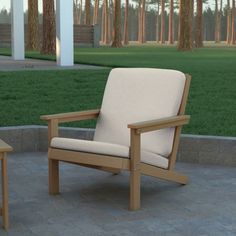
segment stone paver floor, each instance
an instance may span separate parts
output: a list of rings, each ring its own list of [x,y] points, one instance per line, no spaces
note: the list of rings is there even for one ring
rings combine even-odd
[[[179,163],[176,168],[190,176],[190,184],[183,187],[176,184],[163,181],[148,177],[142,177],[142,209],[135,212],[128,211],[129,188],[129,174],[124,172],[116,176],[104,172],[68,164],[61,164],[61,196],[48,196],[47,173],[47,160],[46,153],[23,153],[21,154],[11,154],[8,159],[10,198],[10,229],[8,233],[0,228],[0,236],[26,236],[30,235],[39,236],[75,236],[84,235],[88,236],[135,235],[193,236],[205,235],[220,236],[236,235],[236,168]]]
[[[47,70],[74,69],[103,69],[107,67],[94,66],[90,65],[76,64],[74,66],[64,67],[57,66],[56,62],[54,61],[40,60],[34,59],[30,59],[15,61],[10,57],[6,56],[0,56],[0,71],[19,71],[24,70],[22,71],[29,70]]]

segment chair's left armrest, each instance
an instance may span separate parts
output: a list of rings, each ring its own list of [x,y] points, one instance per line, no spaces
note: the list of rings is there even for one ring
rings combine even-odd
[[[189,123],[190,117],[191,116],[185,115],[179,115],[177,116],[169,117],[161,119],[152,120],[134,123],[132,124],[128,124],[128,128],[135,130],[136,133],[139,134],[143,133],[157,130],[167,128],[175,127],[184,125]]]

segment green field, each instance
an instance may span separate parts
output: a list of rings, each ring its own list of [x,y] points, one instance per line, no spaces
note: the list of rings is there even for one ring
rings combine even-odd
[[[75,50],[75,61],[81,63],[110,66],[113,67],[146,67],[167,68],[176,69],[192,75],[192,81],[189,100],[186,113],[191,115],[191,123],[184,128],[184,133],[212,135],[236,136],[236,48],[211,47],[197,50],[190,52],[179,52],[173,47],[156,47],[152,46],[138,47],[133,46],[119,49],[105,48],[81,48]],[[39,118],[40,115],[61,112],[74,111],[95,108],[100,106],[104,88],[109,70],[82,70],[78,71],[57,71],[23,72],[0,72],[0,126],[34,124],[42,124]],[[39,58],[40,57],[53,59],[53,57],[43,56],[36,52],[28,52],[27,56]],[[93,122],[85,122],[78,124],[69,124],[74,126],[91,127],[95,126]],[[0,53],[5,54],[9,54],[8,49],[0,49]]]

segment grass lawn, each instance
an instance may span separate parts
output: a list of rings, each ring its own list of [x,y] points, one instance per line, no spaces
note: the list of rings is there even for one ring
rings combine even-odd
[[[28,71],[24,72],[0,72],[0,105],[1,109],[0,116],[0,126],[26,125],[29,124],[45,124],[39,120],[40,115],[82,110],[98,108],[101,104],[104,89],[109,70],[83,70],[79,71],[77,70],[67,71],[37,71],[37,73]],[[83,121],[80,125],[84,127],[94,127],[94,121]],[[79,125],[75,123],[70,123],[73,126]]]
[[[81,48],[75,50],[75,61],[79,63],[84,63],[109,66],[138,67],[149,67],[177,69],[192,75],[192,81],[189,100],[186,113],[192,116],[191,123],[184,128],[184,133],[213,135],[236,136],[236,48],[216,48],[212,47],[201,49],[191,52],[177,52],[174,47],[156,47],[152,46],[136,47],[131,46],[120,49],[104,48]],[[0,104],[1,108],[0,117],[0,126],[31,124],[42,124],[38,117],[43,114],[47,114],[96,108],[100,106],[105,84],[109,70],[81,70],[79,71],[56,71],[24,72],[0,72]],[[91,121],[78,124],[83,127],[91,127],[95,125]],[[42,57],[38,52],[28,52],[26,56],[35,57]],[[9,54],[9,50],[5,49],[0,49],[0,53]],[[43,57],[48,60],[48,55]],[[73,123],[72,126],[78,125]]]

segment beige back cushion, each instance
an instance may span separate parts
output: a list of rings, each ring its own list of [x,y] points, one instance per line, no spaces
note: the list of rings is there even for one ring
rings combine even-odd
[[[177,115],[181,104],[186,79],[184,74],[178,71],[158,69],[138,68],[119,68],[111,70],[106,86],[101,109],[101,112],[98,119],[94,139],[96,141],[105,142],[123,145],[130,146],[130,131],[126,126],[131,123],[156,119]],[[172,150],[174,134],[174,128],[169,128],[157,131],[142,134],[141,144],[142,149],[167,157],[168,157]]]

